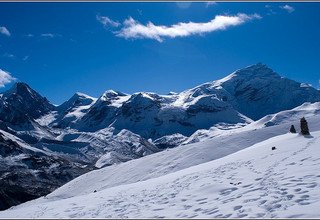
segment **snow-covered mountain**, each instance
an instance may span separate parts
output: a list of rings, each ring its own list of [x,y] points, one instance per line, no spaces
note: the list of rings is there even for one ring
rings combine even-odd
[[[80,122],[73,127],[79,130],[86,131],[93,131],[110,126],[114,127],[118,130],[126,129],[138,134],[146,138],[158,138],[166,135],[170,135],[176,133],[180,133],[184,135],[189,135],[198,129],[203,128],[208,128],[213,124],[224,120],[231,123],[249,123],[251,120],[238,112],[230,105],[220,100],[214,96],[204,96],[193,99],[193,102],[177,105],[177,99],[179,99],[179,95],[160,95],[153,93],[142,92],[131,95],[127,95],[122,93],[109,90],[101,96],[82,118],[77,122]]]
[[[1,94],[0,103],[0,120],[1,120],[15,126],[19,126],[27,123],[31,120],[39,117],[48,113],[54,109],[54,105],[50,104],[48,100],[40,95],[26,84],[21,82],[17,82],[12,88],[5,92]]]
[[[51,115],[51,121],[49,120],[47,115],[38,120],[48,124],[52,127],[61,128],[70,127],[77,122],[80,118],[86,114],[91,106],[95,103],[97,99],[82,93],[78,92],[77,92],[68,100],[60,105],[56,108],[56,111],[52,112],[49,114],[49,118]]]
[[[299,83],[281,76],[276,73],[265,65],[261,64],[257,64],[237,71],[225,78],[217,82],[236,99],[234,105],[240,112],[254,120],[256,120],[268,114],[270,114],[285,110],[289,110],[306,102],[313,102],[320,101],[319,99],[320,91],[304,83]]]
[[[110,90],[106,91],[83,115],[78,116],[77,122],[70,127],[83,131],[95,131],[106,127],[111,126],[119,130],[126,129],[138,134],[146,138],[151,138],[154,140],[161,137],[178,133],[185,136],[189,136],[199,129],[207,129],[215,124],[224,123],[245,125],[266,115],[285,110],[289,110],[306,102],[313,102],[320,101],[320,92],[312,87],[282,77],[263,64],[259,63],[254,65],[238,70],[223,79],[209,82],[188,90],[178,93],[171,93],[168,95],[160,95],[148,92],[141,92],[130,95]]]
[[[26,193],[26,198],[31,199],[45,194],[69,180],[89,170],[102,168],[108,170],[107,166],[119,168],[119,172],[104,173],[105,177],[110,179],[108,186],[125,184],[156,177],[216,159],[277,135],[286,133],[289,125],[294,124],[298,129],[298,118],[305,116],[308,120],[318,116],[319,110],[320,92],[312,87],[283,78],[263,64],[256,64],[237,71],[222,79],[206,83],[179,93],[171,93],[164,95],[148,92],[129,94],[108,90],[97,99],[78,92],[60,106],[55,106],[24,83],[17,83],[10,89],[0,95],[0,132],[15,141],[7,142],[5,138],[0,140],[3,172],[2,180],[11,177],[7,172],[7,168],[13,169],[12,176],[20,175],[16,184],[26,181],[22,188],[11,187],[20,193],[7,192],[0,194],[5,199],[10,193],[12,201],[2,206],[2,208],[25,201],[20,199],[20,195]],[[38,192],[27,190],[31,179],[37,181]],[[24,161],[41,161],[39,166],[31,166]],[[143,174],[136,175],[132,171],[133,167],[138,167]],[[54,172],[64,172],[68,178],[61,178]],[[26,153],[20,145],[35,149]],[[215,147],[219,148],[219,155],[211,151]],[[313,121],[310,125],[311,129],[318,126]],[[151,162],[144,158],[155,158]],[[257,136],[252,139],[252,132]],[[261,119],[255,122],[251,119]]]
[[[113,122],[119,108],[121,107],[122,103],[129,99],[129,95],[111,90],[107,90],[107,91],[103,93],[91,107],[85,115],[79,119],[79,122],[75,126],[78,130],[87,131],[95,131],[107,127]]]
[[[184,93],[190,93],[194,96],[206,94],[216,94],[222,100],[229,103],[241,113],[254,120],[259,119],[268,114],[276,113],[280,111],[292,109],[306,102],[315,102],[320,101],[320,91],[304,83],[299,83],[281,76],[265,65],[260,63],[236,71],[222,79],[207,83],[186,91]]]

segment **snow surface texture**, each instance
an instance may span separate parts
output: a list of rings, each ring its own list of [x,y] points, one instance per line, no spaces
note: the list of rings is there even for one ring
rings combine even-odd
[[[99,190],[120,185],[142,181],[164,175],[220,158],[233,153],[280,134],[284,134],[288,132],[290,124],[283,124],[281,125],[257,129],[254,128],[248,129],[243,128],[234,130],[222,130],[220,133],[213,137],[205,139],[198,143],[190,144],[167,150],[142,158],[102,169],[85,174],[47,196],[49,197],[68,198],[76,195],[89,193],[95,190]],[[317,116],[308,118],[310,130],[320,130],[320,121]],[[68,190],[64,190],[63,187],[68,187]],[[299,121],[294,124],[297,125]],[[76,185],[72,185],[76,182]]]
[[[306,137],[299,134],[288,134],[277,136],[225,157],[155,178],[130,184],[121,185],[84,193],[82,188],[78,188],[79,177],[59,189],[60,194],[54,196],[55,192],[47,196],[21,205],[0,213],[0,217],[5,218],[19,217],[40,218],[55,218],[59,217],[66,218],[137,218],[141,217],[150,218],[197,218],[230,217],[239,218],[243,217],[268,218],[272,217],[291,218],[314,218],[319,217],[318,208],[320,204],[320,197],[318,188],[320,183],[320,175],[314,171],[320,169],[320,131]],[[103,170],[94,171],[95,175],[83,175],[81,182],[88,181],[87,185],[94,180],[99,186],[105,183],[99,181],[104,173]],[[63,193],[68,194],[71,188],[77,192],[74,196],[67,198],[60,197]],[[135,167],[135,173],[139,174],[140,170]],[[276,150],[270,149],[276,146]]]

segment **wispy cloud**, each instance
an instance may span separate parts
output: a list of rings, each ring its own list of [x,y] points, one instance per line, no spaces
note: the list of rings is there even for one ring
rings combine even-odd
[[[282,5],[284,6],[279,6],[279,8],[280,8],[287,11],[289,13],[293,13],[291,12],[295,11],[294,7],[293,7],[289,5]]]
[[[105,16],[103,16],[97,15],[96,18],[98,21],[106,27],[109,26],[116,27],[120,26],[120,23],[116,21],[114,21],[111,19]]]
[[[29,58],[29,56],[25,56],[21,59],[24,61],[28,60]]]
[[[181,2],[183,1],[179,2],[180,1],[176,2],[177,7],[181,9],[187,9],[191,6],[192,2]]]
[[[218,15],[214,18],[208,22],[204,23],[198,23],[192,22],[184,23],[182,22],[168,26],[160,25],[162,26],[155,25],[151,22],[148,22],[146,26],[142,24],[130,17],[123,22],[124,27],[122,27],[119,31],[115,32],[117,37],[122,37],[126,39],[133,38],[133,39],[142,38],[154,39],[162,43],[163,38],[167,38],[186,37],[192,35],[202,35],[208,33],[226,29],[233,26],[237,26],[254,19],[259,19],[262,17],[257,14],[249,15],[241,13],[233,16],[225,15]]]
[[[0,29],[0,33],[7,36],[11,36],[11,34],[7,28],[3,26],[1,26]]]
[[[48,33],[44,33],[39,36],[46,38],[51,38],[59,37],[63,36],[60,34]]]
[[[217,5],[217,2],[213,1],[207,1],[209,2],[205,2],[206,8],[210,7],[211,6]]]
[[[28,37],[30,38],[35,36],[33,35],[35,34],[30,34],[30,33],[23,36]]]
[[[12,59],[15,58],[15,55],[9,53],[5,53],[1,56],[3,57]]]
[[[265,4],[265,7],[268,11],[267,15],[273,15],[277,14],[274,10],[272,6],[267,4],[266,6]]]
[[[16,80],[16,78],[15,78],[8,72],[1,69],[0,70],[0,87],[4,87],[7,84],[12,82]]]

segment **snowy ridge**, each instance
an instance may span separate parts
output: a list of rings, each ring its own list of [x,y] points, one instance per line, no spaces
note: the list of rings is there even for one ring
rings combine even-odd
[[[312,103],[307,102],[297,107],[290,110],[282,111],[278,113],[270,115],[268,115],[257,121],[252,123],[250,126],[267,126],[278,125],[278,124],[287,122],[287,123],[299,120],[303,117],[308,118],[314,116],[316,116],[320,114],[320,102]]]
[[[26,203],[0,213],[2,217],[17,217],[21,215],[29,217],[58,217],[67,218],[74,217],[122,218],[127,217],[132,218],[139,217],[156,218],[160,217],[171,218],[192,218],[233,217],[237,218],[244,217],[268,218],[273,217],[289,218],[294,217],[307,218],[318,217],[317,208],[320,204],[319,192],[316,187],[320,184],[320,176],[312,172],[320,167],[320,157],[318,145],[320,137],[320,132],[313,132],[312,137],[304,137],[298,134],[287,134],[268,139],[244,150],[216,160],[156,178],[131,184],[102,189],[92,192],[82,193],[82,189],[74,188],[79,193],[67,199],[50,196]],[[69,193],[70,183],[60,189],[60,193]],[[99,177],[102,173],[96,171],[94,176]],[[278,149],[274,151],[270,150],[274,145]],[[80,180],[75,179],[72,183],[76,184]]]

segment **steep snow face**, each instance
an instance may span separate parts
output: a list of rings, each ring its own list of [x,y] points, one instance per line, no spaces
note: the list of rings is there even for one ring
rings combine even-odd
[[[70,99],[59,106],[57,107],[57,111],[64,112],[68,112],[68,113],[75,108],[76,108],[80,106],[89,106],[94,103],[97,99],[82,93],[78,92],[74,94]]]
[[[118,109],[122,104],[124,102],[130,98],[130,96],[123,93],[111,90],[107,90],[88,110],[86,114],[82,117],[74,127],[75,128],[84,131],[94,131],[108,127],[114,120],[117,113]]]
[[[98,168],[100,168],[124,162],[146,156],[161,151],[157,147],[148,141],[144,139],[140,136],[129,131],[124,129],[115,135],[110,138],[113,144],[112,149],[111,150],[111,145],[108,150],[109,152],[105,154],[99,158],[95,165]]]
[[[51,125],[55,127],[64,128],[69,127],[76,123],[80,118],[86,114],[91,106],[95,103],[97,99],[89,96],[85,94],[77,92],[77,93],[73,95],[70,99],[59,106],[57,107],[57,111],[55,120],[51,122]]]
[[[192,89],[183,92],[179,94],[179,98],[176,100],[175,105],[183,105],[185,106],[206,95],[210,96],[214,96],[215,99],[221,100],[230,105],[244,115],[254,120],[259,119],[266,115],[294,108],[306,102],[315,102],[320,101],[320,91],[310,86],[304,86],[300,83],[294,81],[280,76],[264,64],[259,63],[239,70],[222,79],[208,83],[203,84]],[[214,102],[208,102],[212,104]]]
[[[50,104],[48,100],[40,95],[29,87],[28,85],[24,83],[18,82],[10,89],[2,94],[0,102],[0,119],[5,122],[15,125],[19,125],[30,121],[30,119],[34,119],[46,114],[54,109],[54,105]]]
[[[236,71],[223,79],[213,82],[214,87],[221,87],[230,94],[233,98],[231,102],[235,108],[245,115],[255,120],[256,120],[268,114],[276,113],[277,112],[294,108],[306,102],[315,102],[320,101],[320,92],[314,88],[309,86],[303,86],[299,83],[289,79],[280,76],[265,65],[261,64],[257,64]]]
[[[231,155],[156,178],[129,184],[117,185],[113,187],[105,186],[109,179],[101,180],[105,178],[103,169],[86,174],[70,182],[46,197],[35,200],[7,210],[0,213],[1,218],[17,218],[21,217],[38,218],[50,218],[54,217],[67,218],[160,218],[217,218],[226,217],[239,218],[243,217],[252,218],[317,218],[320,201],[319,191],[317,187],[320,183],[320,177],[315,171],[320,169],[320,150],[319,146],[320,138],[320,132],[318,131],[307,137],[297,134],[287,134],[274,137]],[[90,191],[84,191],[81,186],[85,181]],[[132,167],[132,172],[138,173],[141,171],[136,167]],[[70,194],[70,190],[74,193],[71,197],[65,196]],[[88,182],[94,182],[94,188]],[[276,147],[275,151],[270,149]]]
[[[79,149],[90,161],[95,163],[95,167],[99,168],[130,160],[139,158],[159,151],[159,149],[152,143],[143,138],[142,137],[127,130],[121,130],[118,134],[113,127],[107,128],[94,132],[85,132],[69,131],[66,133],[62,134],[58,137],[64,146],[64,148],[68,153],[68,146],[75,148],[74,151],[77,149],[75,147],[77,143],[80,147]],[[54,150],[56,147],[54,144]]]
[[[176,134],[164,136],[155,140],[154,143],[158,148],[162,149],[167,148],[171,148],[175,147],[179,145],[187,139],[187,137],[182,135],[178,133],[176,133]]]

